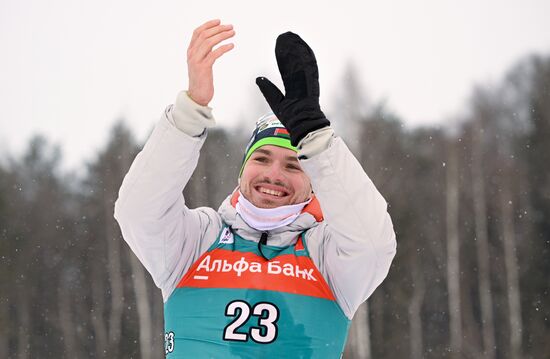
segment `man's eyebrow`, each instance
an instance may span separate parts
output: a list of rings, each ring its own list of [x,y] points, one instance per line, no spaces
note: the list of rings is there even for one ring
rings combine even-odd
[[[264,154],[267,155],[271,155],[272,153],[272,152],[266,149],[261,148],[257,148],[259,149],[255,150],[255,152],[259,152]]]

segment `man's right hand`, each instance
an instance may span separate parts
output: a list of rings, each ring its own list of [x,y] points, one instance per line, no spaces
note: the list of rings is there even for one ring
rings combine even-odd
[[[232,25],[221,25],[219,19],[214,19],[207,22],[195,29],[187,51],[187,58],[189,83],[188,94],[193,101],[202,106],[207,106],[212,99],[214,94],[213,73],[213,63],[221,56],[235,47],[233,43],[224,44],[214,49],[213,48],[221,42],[234,36],[235,32]]]

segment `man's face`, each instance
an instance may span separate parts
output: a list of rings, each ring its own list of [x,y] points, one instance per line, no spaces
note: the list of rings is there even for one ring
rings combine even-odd
[[[240,183],[240,190],[247,200],[259,208],[273,208],[285,205],[301,203],[310,198],[312,192],[310,181],[308,177],[303,171],[298,161],[296,152],[289,149],[271,145],[265,145],[254,151],[246,163],[241,176]]]

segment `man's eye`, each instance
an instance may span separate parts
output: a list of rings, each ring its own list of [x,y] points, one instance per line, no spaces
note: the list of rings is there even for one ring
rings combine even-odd
[[[288,164],[287,167],[288,169],[295,170],[300,170],[302,169],[298,166],[293,164]]]
[[[255,160],[254,161],[260,162],[264,163],[262,162],[267,162],[267,158],[265,157],[257,157],[253,159]]]

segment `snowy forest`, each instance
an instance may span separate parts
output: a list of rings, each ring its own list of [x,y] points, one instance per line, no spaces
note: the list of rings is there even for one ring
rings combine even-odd
[[[462,114],[437,126],[410,127],[381,102],[368,102],[350,67],[343,77],[336,113],[326,113],[338,134],[342,136],[387,201],[397,235],[398,249],[388,277],[355,315],[343,357],[347,358],[549,358],[550,342],[550,56],[534,55],[522,59],[495,83],[474,88]],[[102,150],[86,163],[83,175],[62,170],[63,157],[59,146],[37,134],[20,156],[4,154],[0,167],[0,358],[160,358],[164,356],[162,298],[150,277],[123,240],[112,212],[121,181],[143,144],[134,138],[130,118],[116,121]],[[188,207],[208,206],[216,208],[235,187],[244,147],[255,117],[245,127],[230,131],[219,127],[210,131],[195,172],[184,193]]]

